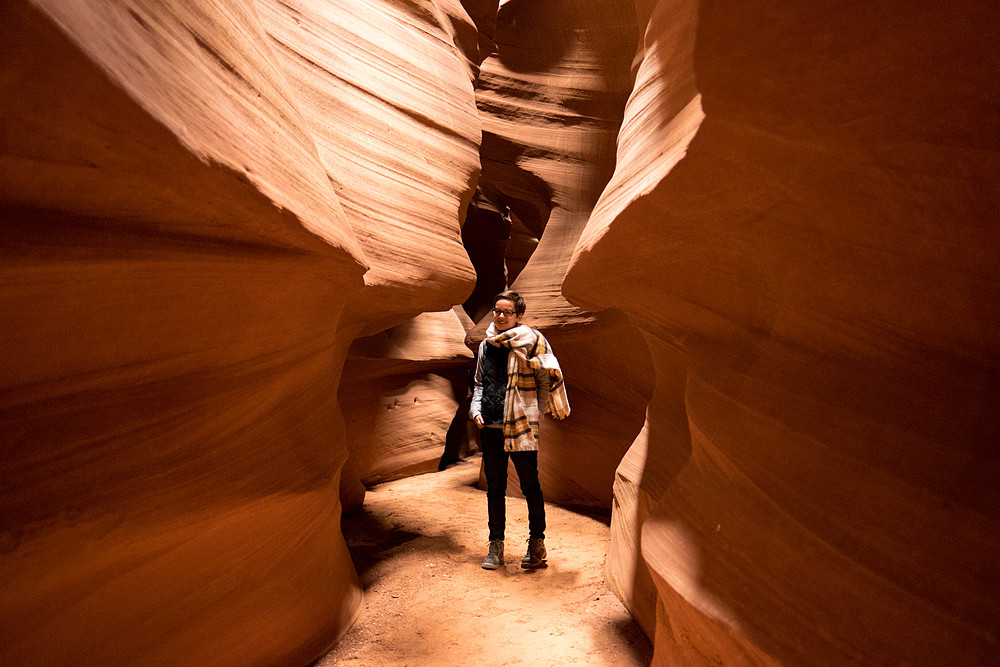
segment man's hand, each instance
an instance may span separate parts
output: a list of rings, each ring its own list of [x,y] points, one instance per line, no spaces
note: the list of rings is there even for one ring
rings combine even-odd
[[[476,424],[477,428],[482,429],[484,426],[484,421],[481,415],[478,415],[474,417],[474,423]]]

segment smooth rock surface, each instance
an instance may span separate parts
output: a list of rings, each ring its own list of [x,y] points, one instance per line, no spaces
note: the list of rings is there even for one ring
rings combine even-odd
[[[1000,17],[990,2],[962,2],[932,9],[923,5],[761,2],[726,5],[660,2],[653,5],[619,142],[617,168],[577,247],[563,290],[571,301],[587,309],[620,308],[645,334],[657,379],[644,430],[619,468],[609,573],[635,615],[655,636],[654,664],[989,664],[998,655],[1000,582],[995,565],[1000,554],[997,435],[1000,269],[996,254],[1000,124],[996,103],[995,39]]]
[[[0,282],[0,480],[0,663],[12,665],[305,665],[347,630],[359,607],[361,590],[340,530],[340,475],[349,453],[338,398],[341,371],[353,337],[462,301],[473,285],[468,259],[459,241],[460,220],[478,167],[479,124],[471,88],[480,44],[475,27],[459,3],[367,3],[348,16],[338,3],[205,2],[8,2],[0,10]],[[398,39],[407,43],[406,60],[397,58]]]
[[[380,0],[359,0],[350,2],[257,2],[258,8],[274,52],[313,140],[326,176],[369,263],[364,289],[348,298],[343,327],[357,326],[359,335],[371,335],[427,311],[445,310],[462,301],[474,286],[474,274],[458,231],[478,175],[481,128],[472,85],[478,50],[466,54],[456,44],[456,30],[476,32],[474,24],[458,1],[440,0],[403,4]]]
[[[340,402],[346,418],[349,457],[342,478],[341,498],[346,510],[361,508],[364,497],[364,487],[412,475],[435,471],[448,462],[458,460],[476,449],[476,442],[469,434],[474,428],[468,418],[472,353],[464,344],[464,337],[471,324],[460,307],[446,311],[424,313],[408,322],[376,335],[356,339],[349,350],[340,385]]]
[[[542,487],[547,499],[606,512],[611,508],[613,470],[642,426],[644,407],[652,389],[652,376],[640,332],[626,319],[610,313],[599,317],[566,302],[559,290],[575,244],[613,170],[616,138],[631,85],[631,64],[639,34],[632,2],[591,2],[583,0],[562,0],[551,3],[501,2],[495,37],[498,51],[484,62],[477,86],[477,101],[483,117],[482,175],[478,189],[496,210],[510,209],[511,227],[506,256],[508,276],[516,275],[511,287],[524,295],[528,308],[523,322],[544,332],[563,367],[573,414],[564,423],[543,420],[539,464]],[[470,334],[467,341],[475,350],[490,319],[487,315]]]
[[[365,485],[427,470],[474,451],[465,417],[471,357],[491,293],[510,283],[528,299],[527,323],[546,332],[566,373],[573,416],[542,425],[541,476],[547,500],[613,514],[606,580],[655,642],[654,664],[989,664],[1000,651],[998,453],[1000,123],[996,47],[1000,10],[984,0],[925,6],[920,3],[783,2],[442,0],[73,2],[12,0],[0,6],[0,621],[3,665],[303,665],[320,655],[346,631],[360,608],[361,588],[340,530],[341,509],[363,505]]]

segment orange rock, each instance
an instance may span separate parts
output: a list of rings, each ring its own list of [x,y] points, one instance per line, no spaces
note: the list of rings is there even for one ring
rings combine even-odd
[[[645,405],[652,389],[652,376],[640,331],[619,314],[588,312],[568,302],[559,291],[575,244],[614,168],[615,142],[632,83],[630,69],[639,33],[632,2],[592,2],[572,0],[558,3],[505,3],[500,7],[494,39],[498,50],[483,63],[476,96],[483,115],[483,172],[479,184],[480,195],[495,211],[510,209],[511,231],[506,246],[506,278],[526,299],[525,323],[543,331],[565,371],[572,416],[563,423],[543,420],[538,470],[546,499],[607,513],[611,508],[614,470],[642,425]],[[486,317],[471,333],[466,342],[477,346],[489,322]],[[472,310],[484,313],[494,294],[484,293]],[[496,278],[480,275],[480,281]]]
[[[340,473],[349,453],[337,394],[341,370],[354,336],[404,322],[425,310],[448,308],[472,288],[471,268],[459,241],[460,218],[478,168],[479,123],[472,91],[475,28],[458,3],[407,16],[392,3],[373,2],[354,16],[310,5],[308,15],[280,2],[23,2],[16,0],[0,8],[1,165],[0,290],[0,518],[0,664],[177,664],[302,665],[319,655],[346,630],[360,607],[360,586],[340,531]],[[405,62],[396,56],[401,39],[409,49]]]
[[[472,426],[468,418],[470,368],[473,355],[463,343],[466,329],[461,308],[447,311],[424,313],[409,322],[376,335],[356,339],[350,348],[341,381],[339,400],[346,417],[349,457],[341,478],[341,498],[346,510],[362,507],[364,486],[438,470],[440,466],[469,454]]]
[[[1000,20],[995,6],[965,1],[940,12],[908,3],[892,7],[890,20],[875,6],[823,7],[791,3],[718,7],[695,2],[654,6],[619,142],[617,169],[578,245],[562,289],[571,301],[591,310],[618,306],[646,333],[658,381],[642,435],[620,468],[615,500],[627,514],[616,518],[608,573],[646,627],[655,618],[656,664],[817,664],[981,664],[996,655],[1000,505],[996,484],[998,309],[1000,277],[995,238],[998,171],[995,78],[987,53]]]

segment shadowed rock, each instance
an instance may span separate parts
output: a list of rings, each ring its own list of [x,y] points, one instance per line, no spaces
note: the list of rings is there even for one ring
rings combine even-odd
[[[404,324],[373,336],[356,339],[349,350],[340,388],[340,402],[346,416],[349,457],[342,481],[341,497],[346,510],[361,507],[364,495],[362,484],[371,485],[412,475],[436,471],[444,464],[469,454],[470,448],[470,430],[474,428],[468,418],[471,353],[464,343],[464,336],[471,323],[459,307],[449,311],[425,313]]]
[[[628,320],[611,312],[599,316],[568,303],[559,291],[574,246],[614,168],[615,141],[631,86],[631,65],[638,35],[633,2],[598,3],[568,0],[554,3],[506,2],[501,7],[496,24],[496,52],[484,62],[477,86],[477,103],[483,115],[483,173],[478,187],[498,210],[509,208],[513,224],[507,257],[507,269],[528,260],[511,284],[527,299],[525,323],[544,332],[564,368],[573,415],[565,422],[542,421],[539,475],[548,500],[609,512],[614,469],[640,429],[653,380],[641,334]],[[466,342],[475,347],[482,338],[489,320],[487,316],[470,334]],[[518,227],[539,238],[535,247],[515,242]],[[491,305],[490,293],[477,306]]]
[[[472,285],[471,269],[459,239],[460,219],[478,167],[479,124],[470,84],[478,55],[460,50],[478,48],[475,26],[456,2],[408,10],[375,1],[348,17],[333,4],[208,1],[196,3],[8,2],[0,10],[0,162],[0,280],[0,437],[0,623],[2,664],[301,665],[318,655],[344,632],[358,611],[361,590],[340,531],[340,473],[349,453],[337,397],[341,370],[353,337],[370,325],[374,331],[464,299]],[[395,52],[402,40],[407,49],[405,62]]]
[[[706,659],[728,664],[981,664],[997,651],[999,497],[991,480],[997,477],[997,308],[999,273],[995,250],[998,126],[991,41],[999,16],[989,3],[964,2],[937,13],[905,2],[877,8],[842,4],[748,3],[722,8],[691,2],[654,5],[619,143],[617,169],[579,243],[563,290],[573,302],[590,309],[618,307],[645,332],[657,376],[644,430],[619,469],[609,574],[656,641],[654,664],[699,664]]]
[[[541,475],[547,499],[613,513],[607,579],[655,642],[654,664],[980,664],[996,655],[1000,505],[996,435],[1000,277],[995,219],[998,206],[997,7],[971,0],[930,8],[917,4],[527,1],[179,2],[13,1],[0,7],[0,437],[0,664],[48,664],[306,664],[342,635],[359,609],[360,587],[340,531],[341,508],[363,503],[364,485],[436,468],[470,451],[465,414],[470,352],[485,330],[449,308],[460,302],[481,319],[493,292],[510,283],[528,299],[527,323],[544,331],[565,369],[573,415],[542,426]]]

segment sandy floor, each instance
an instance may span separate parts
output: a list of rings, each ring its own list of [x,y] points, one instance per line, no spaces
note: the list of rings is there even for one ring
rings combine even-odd
[[[344,530],[366,594],[359,619],[333,651],[315,663],[314,667],[341,665],[375,666],[476,665],[601,665],[630,666],[649,665],[652,653],[650,643],[603,580],[603,567],[609,536],[607,523],[547,504],[547,534],[548,567],[534,571],[521,570],[519,563],[526,549],[527,525],[524,500],[508,498],[506,565],[497,571],[483,570],[480,565],[487,548],[485,493],[474,487],[480,469],[478,456],[440,472],[379,485],[367,494],[363,510],[344,518]]]

